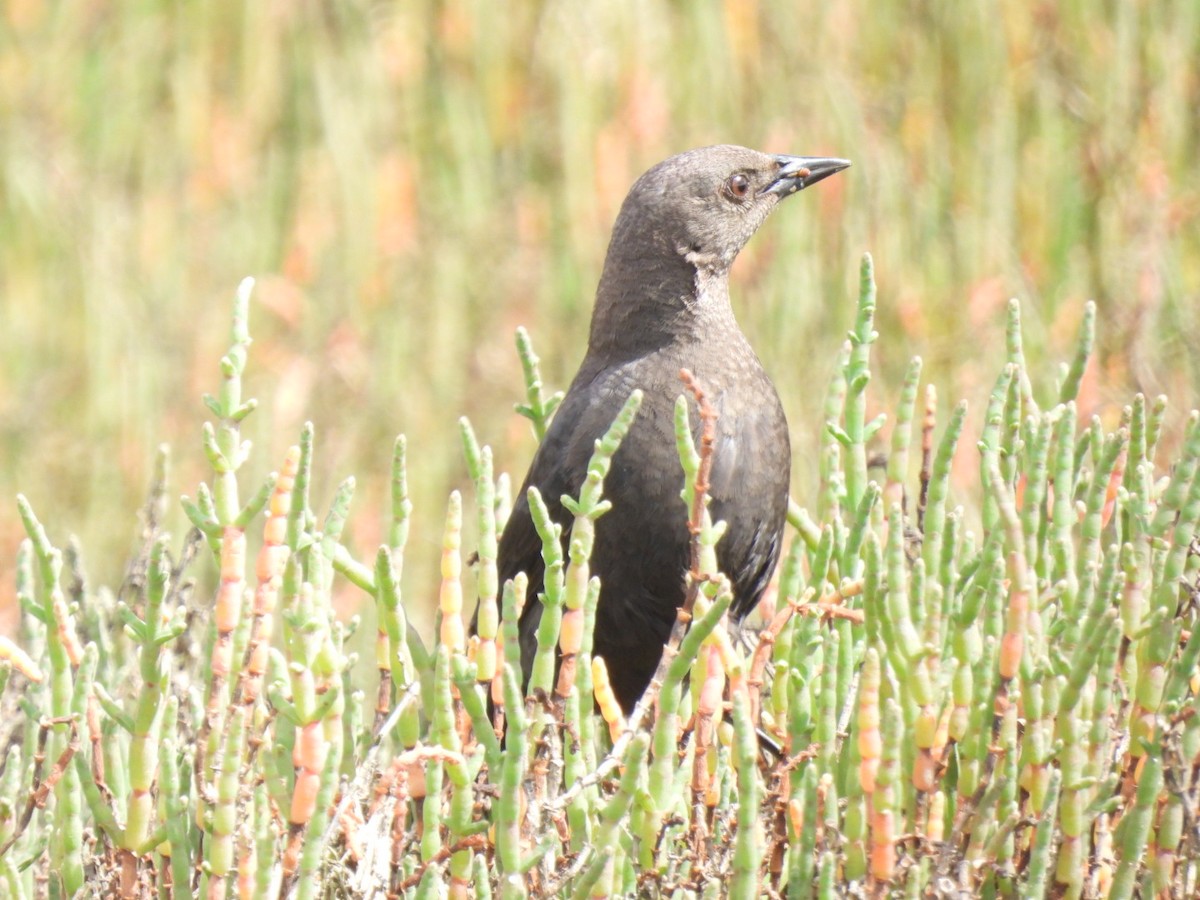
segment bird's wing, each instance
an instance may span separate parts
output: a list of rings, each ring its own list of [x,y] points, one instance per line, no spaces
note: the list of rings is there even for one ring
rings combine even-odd
[[[718,418],[710,482],[711,514],[714,521],[726,520],[726,533],[716,547],[720,569],[731,579],[735,597],[731,610],[734,619],[741,619],[751,611],[765,590],[779,558],[787,505],[788,484],[790,477],[790,453],[785,419],[773,398],[765,397],[758,410],[743,408],[739,412],[736,430]]]
[[[569,542],[572,519],[560,502],[563,495],[578,497],[596,441],[604,434],[629,396],[632,386],[622,373],[610,370],[592,375],[585,367],[572,384],[531,464],[530,469],[500,539],[498,561],[501,583],[523,571],[529,579],[525,605],[519,622],[523,664],[527,678],[536,644],[536,631],[541,617],[542,605],[536,596],[543,590],[544,567],[541,539],[533,523],[528,502],[528,489],[535,486],[542,496],[552,519],[563,527],[562,544],[565,553]]]

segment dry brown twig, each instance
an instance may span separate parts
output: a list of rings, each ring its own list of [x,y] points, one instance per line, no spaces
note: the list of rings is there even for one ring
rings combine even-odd
[[[488,839],[486,834],[477,834],[468,836],[449,846],[442,847],[426,861],[417,866],[413,873],[398,885],[398,890],[403,891],[416,886],[422,879],[426,871],[430,866],[439,865],[450,859],[454,854],[468,849],[481,850],[488,846]]]
[[[33,758],[34,764],[32,788],[17,825],[10,837],[0,848],[0,859],[21,836],[31,821],[34,809],[43,807],[50,793],[65,773],[67,767],[80,747],[78,724],[74,715],[42,720],[40,724],[36,748]],[[45,760],[45,749],[50,729],[59,724],[70,725],[71,733],[67,744],[44,781],[39,781],[42,765]]]
[[[378,759],[382,746],[408,705],[417,701],[420,686],[419,681],[414,680],[397,700],[387,717],[376,728],[371,747],[368,749],[362,764],[358,766],[356,776],[344,789],[338,806],[330,820],[323,838],[326,844],[332,837],[332,833],[345,814],[347,807],[358,799],[367,797],[379,766]],[[418,747],[400,755],[392,764],[398,764],[422,748]]]
[[[697,404],[702,427],[699,451],[699,461],[688,525],[690,537],[688,587],[681,613],[686,613],[688,623],[701,585],[705,579],[700,573],[701,534],[710,482],[715,436],[716,411],[708,401],[707,394],[689,369],[680,369],[680,377],[686,387],[692,392]],[[680,621],[680,616],[671,636],[674,640]],[[682,630],[678,636],[682,641]]]
[[[797,613],[829,619],[841,618],[860,625],[866,618],[862,610],[852,609],[842,605],[842,601],[860,595],[864,588],[864,583],[860,580],[845,585],[841,588],[823,596],[814,603],[815,589],[810,587],[798,598],[789,601],[785,607],[778,611],[770,623],[759,635],[750,666],[747,683],[750,691],[751,722],[760,723],[761,692],[766,666],[776,640],[793,615]]]

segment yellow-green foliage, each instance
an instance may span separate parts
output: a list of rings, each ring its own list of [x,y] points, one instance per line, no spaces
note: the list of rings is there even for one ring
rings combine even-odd
[[[475,502],[452,493],[443,534],[437,634],[409,623],[401,576],[414,506],[408,496],[406,441],[397,441],[382,540],[372,565],[358,561],[342,540],[356,484],[347,478],[323,515],[314,510],[316,441],[308,425],[278,471],[251,494],[241,429],[256,407],[242,396],[249,349],[250,282],[238,292],[220,389],[206,400],[215,420],[202,431],[213,474],[184,504],[195,531],[181,545],[161,529],[162,487],[147,509],[143,546],[117,595],[88,583],[77,548],[55,549],[24,498],[19,507],[28,535],[17,564],[24,650],[2,642],[4,770],[0,776],[0,888],[9,896],[584,897],[935,896],[1192,898],[1200,885],[1200,671],[1200,554],[1200,415],[1134,396],[1113,429],[1078,414],[1078,389],[1095,338],[1095,307],[1086,306],[1075,356],[1053,386],[1028,377],[1016,302],[1008,306],[1005,362],[974,433],[961,403],[948,417],[929,391],[915,445],[921,360],[912,360],[893,415],[866,419],[876,324],[875,282],[869,257],[862,266],[857,317],[826,399],[817,511],[792,508],[786,556],[756,649],[730,633],[728,582],[706,567],[722,528],[706,520],[701,488],[707,408],[691,425],[681,402],[677,429],[697,539],[688,600],[648,694],[627,720],[594,714],[590,647],[598,591],[586,559],[610,461],[641,402],[636,391],[595,452],[574,516],[569,554],[531,496],[545,548],[546,598],[527,596],[524,579],[504,584],[495,609],[495,539],[511,500],[467,422],[460,427]],[[360,623],[334,615],[334,586],[344,579],[366,592],[377,621],[375,675],[365,679],[347,640]],[[522,691],[515,621],[520,604],[546,602],[530,696]],[[527,414],[540,430],[550,406],[526,337]],[[464,576],[464,517],[478,521],[477,569]],[[1187,419],[1179,453],[1158,446],[1170,419]],[[979,510],[965,513],[950,475],[959,464]],[[464,641],[464,621],[477,597],[486,601],[477,636]],[[216,588],[194,588],[189,572],[216,568]],[[915,481],[903,471],[910,449],[921,459]],[[888,437],[888,465],[872,458]]]
[[[1098,359],[1119,404],[1134,389],[1180,397],[1195,389],[1200,281],[1199,9],[1194,0],[994,2],[543,0],[377,0],[222,2],[6,0],[0,17],[0,498],[22,491],[92,548],[97,574],[116,580],[128,533],[111,516],[140,502],[158,441],[171,444],[181,485],[200,480],[205,462],[194,441],[195,399],[219,353],[227,288],[244,273],[259,275],[259,412],[246,427],[264,454],[251,461],[261,478],[307,417],[326,435],[317,473],[360,472],[367,495],[383,496],[381,448],[401,429],[414,435],[412,495],[428,516],[459,481],[453,421],[465,412],[495,446],[498,471],[522,469],[533,443],[504,413],[520,382],[509,361],[509,336],[519,322],[535,328],[550,380],[560,385],[578,363],[606,235],[624,191],[643,168],[689,146],[730,141],[777,151],[849,156],[856,167],[771,221],[734,270],[737,314],[781,390],[795,431],[797,494],[813,482],[817,391],[829,376],[828,361],[811,373],[812,346],[849,326],[854,259],[870,247],[886,277],[881,324],[894,338],[877,361],[890,384],[917,346],[945,397],[976,397],[999,364],[1003,303],[1024,296],[1031,372],[1063,354],[1083,300],[1095,299],[1106,322]],[[0,543],[14,549],[22,530],[10,504],[0,504]],[[424,586],[436,583],[427,554],[409,562]],[[1081,413],[1111,397],[1085,390]],[[353,535],[373,544],[376,536],[360,521]]]

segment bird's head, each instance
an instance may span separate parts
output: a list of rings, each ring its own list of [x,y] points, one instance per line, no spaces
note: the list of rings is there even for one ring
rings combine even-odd
[[[661,162],[639,178],[626,197],[615,224],[597,294],[589,340],[589,354],[604,362],[641,353],[682,336],[717,335],[733,320],[728,301],[727,273],[738,253],[781,200],[851,165],[848,160],[771,155],[736,146],[722,145],[691,150]],[[705,325],[699,326],[697,317],[708,317]]]
[[[642,242],[660,252],[669,248],[697,267],[718,273],[726,273],[741,249],[781,200],[851,165],[844,159],[772,155],[733,145],[719,145],[690,150],[655,165],[638,179],[626,198],[614,229],[614,242],[619,238],[624,246]]]

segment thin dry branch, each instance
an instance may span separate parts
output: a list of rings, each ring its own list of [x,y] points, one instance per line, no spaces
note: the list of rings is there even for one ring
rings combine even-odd
[[[700,571],[701,559],[701,535],[710,484],[717,415],[716,411],[708,400],[706,392],[689,369],[680,369],[680,378],[693,395],[697,404],[702,427],[699,451],[699,461],[688,525],[690,537],[688,587],[681,613],[687,616],[685,624],[690,621],[692,611],[701,585],[705,579]],[[678,617],[671,636],[673,640],[676,632],[682,617]],[[678,636],[681,641],[683,634],[681,630]]]
[[[760,721],[761,689],[763,684],[766,665],[778,636],[794,614],[817,616],[827,619],[842,618],[861,625],[865,619],[863,610],[851,609],[842,605],[842,601],[860,595],[865,587],[860,580],[845,585],[841,588],[823,596],[813,604],[812,600],[815,590],[810,587],[800,597],[790,601],[783,609],[779,610],[766,628],[759,634],[748,676],[752,721],[758,725]]]
[[[77,721],[73,715],[42,720],[39,727],[36,750],[33,758],[34,762],[33,780],[27,801],[15,829],[8,839],[0,848],[0,859],[21,836],[29,825],[35,809],[43,807],[50,793],[65,773],[80,745]],[[45,758],[45,749],[50,729],[58,724],[68,724],[71,730],[69,741],[44,781],[40,780],[40,775]]]

